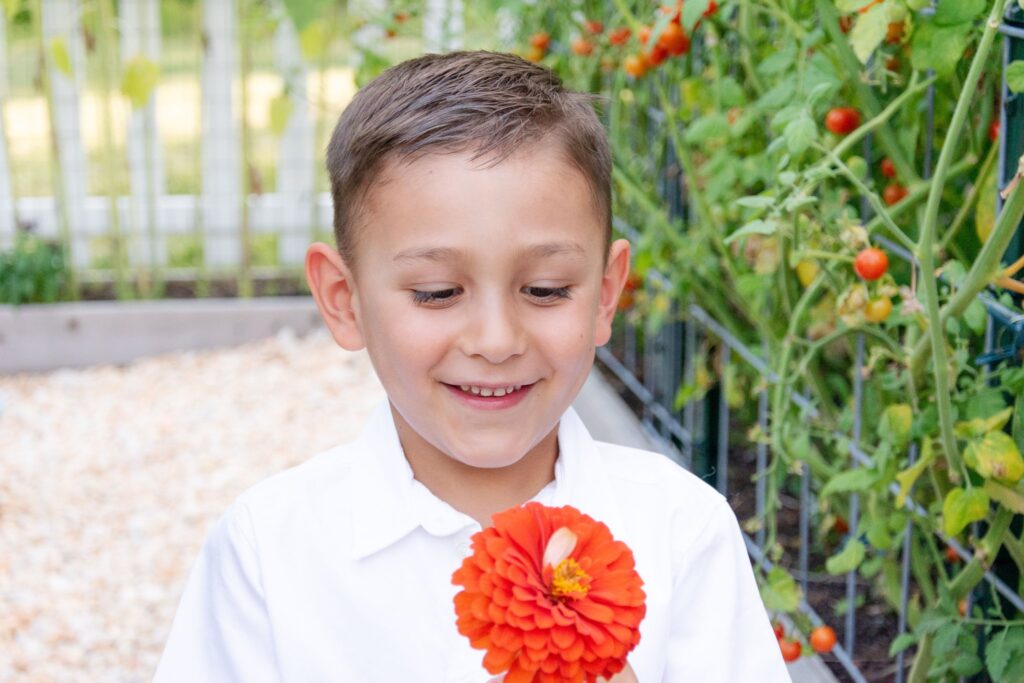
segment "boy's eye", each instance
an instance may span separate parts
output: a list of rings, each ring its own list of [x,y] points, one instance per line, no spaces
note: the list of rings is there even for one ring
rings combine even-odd
[[[564,287],[547,288],[543,287],[528,287],[524,289],[534,297],[540,299],[552,301],[559,299],[566,299],[570,298],[569,287]]]
[[[431,303],[442,303],[454,297],[457,292],[457,288],[449,288],[444,290],[426,291],[412,290],[413,298],[414,302],[418,304]]]

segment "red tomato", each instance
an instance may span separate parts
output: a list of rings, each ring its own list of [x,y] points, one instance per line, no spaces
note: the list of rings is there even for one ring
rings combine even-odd
[[[848,521],[842,516],[837,514],[834,524],[833,528],[837,534],[843,535],[849,531]]]
[[[638,32],[638,38],[642,44],[647,44],[651,34],[651,26],[641,26]]]
[[[782,638],[779,642],[780,649],[785,662],[793,662],[800,658],[802,652],[802,648],[799,642]]]
[[[833,629],[825,624],[816,628],[811,632],[809,640],[812,648],[819,653],[826,653],[831,651],[836,643],[836,635]]]
[[[884,176],[888,178],[895,178],[897,174],[895,166],[891,159],[886,158],[881,161],[881,171]]]
[[[989,127],[988,132],[989,137],[992,142],[995,142],[998,138],[1000,130],[1000,123],[999,118],[994,118]]]
[[[650,67],[654,67],[660,65],[668,56],[668,51],[663,48],[659,45],[655,45],[647,55],[646,58],[647,62]]]
[[[895,56],[891,56],[893,57],[888,58],[885,64],[886,69],[892,72],[898,72],[900,68],[901,64],[899,58]]]
[[[952,564],[956,564],[961,562],[961,557],[951,546],[947,546],[945,550],[945,556],[947,561]]]
[[[587,56],[593,53],[594,47],[593,43],[584,38],[578,37],[572,43],[572,49],[575,54],[581,56]]]
[[[614,30],[609,33],[609,43],[618,46],[625,45],[628,41],[631,35],[631,30],[627,27],[621,27]]]
[[[832,109],[827,113],[825,123],[828,130],[837,135],[846,135],[856,129],[860,124],[860,114],[856,109],[849,107],[838,107]]]
[[[848,33],[852,26],[853,22],[852,18],[848,16],[841,16],[838,21],[841,32],[845,34]]]
[[[876,280],[884,275],[888,267],[888,259],[886,253],[882,250],[876,247],[869,247],[860,251],[855,258],[854,265],[854,269],[858,276],[866,280]]]
[[[778,641],[781,641],[785,634],[784,627],[782,623],[777,622],[773,625],[773,629]]]
[[[394,14],[394,18],[396,22],[401,23],[408,19],[408,13],[403,12],[399,12]]]
[[[883,199],[886,204],[891,206],[899,202],[908,195],[908,190],[903,186],[898,183],[891,183],[884,188],[883,193]]]
[[[586,30],[592,34],[597,35],[601,34],[604,30],[604,26],[602,22],[595,20],[586,20],[585,25]]]
[[[534,62],[539,62],[543,59],[545,55],[545,51],[543,49],[533,46],[528,51],[526,57],[529,61]]]
[[[550,37],[548,33],[544,32],[534,34],[530,39],[530,45],[541,50],[547,50],[550,43]]]
[[[675,23],[669,23],[658,39],[657,46],[664,49],[669,55],[678,56],[688,51],[690,47],[690,41],[681,26]]]

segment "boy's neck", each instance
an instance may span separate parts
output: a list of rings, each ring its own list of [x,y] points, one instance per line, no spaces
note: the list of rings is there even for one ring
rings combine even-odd
[[[422,438],[401,416],[392,404],[391,410],[402,447],[416,479],[436,496],[449,503],[452,507],[476,520],[483,529],[492,525],[491,515],[522,503],[530,499],[555,478],[554,468],[558,455],[558,424],[532,449],[513,465],[501,468],[480,468],[467,465],[447,455]]]

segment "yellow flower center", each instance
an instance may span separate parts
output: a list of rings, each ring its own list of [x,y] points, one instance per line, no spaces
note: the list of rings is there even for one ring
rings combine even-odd
[[[585,573],[577,562],[571,558],[565,558],[554,569],[551,588],[551,594],[555,597],[570,597],[576,599],[584,597],[588,593],[591,577]]]

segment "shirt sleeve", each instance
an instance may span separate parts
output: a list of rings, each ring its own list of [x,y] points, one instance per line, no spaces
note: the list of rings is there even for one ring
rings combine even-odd
[[[236,502],[219,519],[207,537],[189,577],[154,678],[155,683],[190,681],[259,682],[280,680],[275,660],[270,624],[266,608],[249,515],[243,504]]]
[[[791,679],[761,599],[736,516],[724,498],[718,498],[705,528],[687,548],[682,549],[681,570],[674,580],[667,663],[662,683],[758,681],[764,683],[790,683]]]

